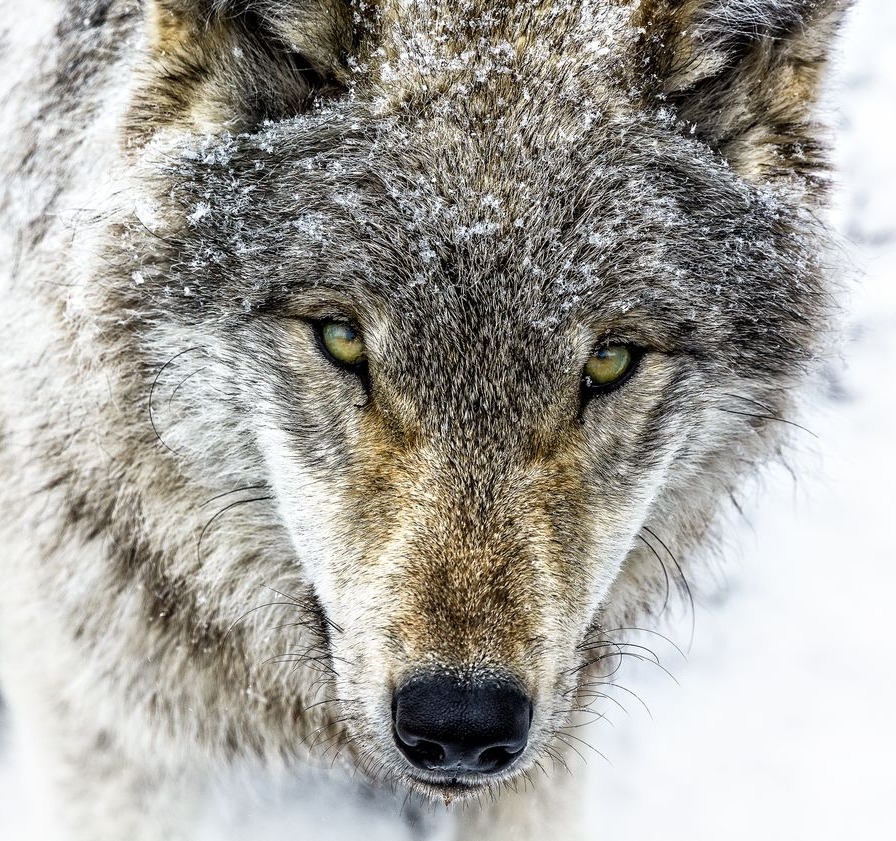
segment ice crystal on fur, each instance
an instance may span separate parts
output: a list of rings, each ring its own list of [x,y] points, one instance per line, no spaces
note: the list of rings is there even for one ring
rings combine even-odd
[[[2,666],[23,716],[37,698],[53,728],[70,829],[86,838],[168,838],[190,819],[190,791],[216,768],[251,757],[270,764],[313,760],[329,748],[372,780],[455,801],[488,791],[497,802],[460,814],[460,837],[502,837],[502,810],[529,808],[527,837],[540,839],[538,800],[504,791],[546,759],[566,752],[569,711],[587,707],[589,682],[605,677],[603,654],[626,644],[607,630],[637,624],[682,592],[723,498],[781,445],[794,399],[826,339],[831,285],[817,209],[824,196],[824,144],[812,112],[828,46],[846,4],[832,0],[510,2],[483,7],[470,0],[349,4],[337,0],[106,0],[101,4],[69,3],[12,108],[38,98],[40,118],[30,128],[13,119],[2,155],[7,195],[28,195],[27,212],[16,217],[2,277],[10,351],[0,367],[4,534],[10,544],[2,621],[14,654]],[[469,688],[501,680],[533,705],[526,745],[502,773],[425,774],[406,760],[393,730],[394,696],[405,685],[436,673]],[[593,396],[582,379],[588,358],[611,344],[629,347],[638,365],[618,388]],[[335,321],[363,338],[363,366],[340,365],[322,344],[321,326]],[[99,817],[81,815],[85,786],[104,787],[112,805]],[[128,793],[152,791],[151,822]]]

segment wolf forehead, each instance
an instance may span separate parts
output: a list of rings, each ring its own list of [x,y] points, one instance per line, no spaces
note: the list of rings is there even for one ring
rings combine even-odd
[[[542,138],[537,149],[442,122],[409,126],[402,118],[359,114],[355,106],[270,124],[253,133],[211,138],[189,137],[174,160],[165,152],[159,201],[170,248],[161,248],[156,229],[145,237],[145,277],[156,268],[163,283],[192,294],[171,304],[215,316],[214,305],[264,311],[305,297],[351,301],[373,315],[403,322],[416,337],[504,326],[507,339],[522,325],[537,333],[563,332],[571,322],[591,322],[596,330],[632,330],[637,320],[648,333],[631,337],[670,350],[715,350],[735,342],[749,365],[766,357],[750,357],[750,341],[780,327],[782,351],[801,354],[793,310],[812,301],[819,267],[803,214],[781,201],[771,189],[743,181],[706,145],[682,135],[670,116],[622,114],[595,123],[573,143],[563,137]]]
[[[798,362],[811,354],[811,336],[824,314],[818,227],[801,205],[818,187],[819,157],[808,115],[823,37],[804,24],[834,15],[842,2],[671,2],[513,3],[490,9],[449,2],[375,4],[370,21],[340,2],[250,3],[165,0],[156,4],[155,64],[139,91],[130,124],[174,129],[174,145],[150,143],[143,154],[161,213],[129,225],[141,255],[140,278],[190,294],[162,299],[162,306],[204,322],[239,308],[251,313],[329,294],[435,345],[449,340],[468,343],[500,324],[502,339],[563,331],[570,323],[592,323],[597,333],[639,324],[642,334],[629,337],[660,349],[695,351],[750,375],[776,374],[775,352]]]

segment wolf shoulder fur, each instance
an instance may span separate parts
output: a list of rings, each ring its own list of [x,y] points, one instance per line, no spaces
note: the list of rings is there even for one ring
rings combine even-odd
[[[626,644],[616,633],[657,612],[708,540],[721,502],[781,446],[795,397],[827,345],[833,285],[819,213],[826,186],[824,136],[813,114],[828,52],[848,3],[837,0],[596,0],[510,3],[307,0],[34,0],[36,25],[9,7],[3,24],[2,358],[0,362],[0,571],[0,672],[16,729],[36,757],[66,839],[190,839],[200,792],[216,771],[249,759],[276,767],[319,761],[324,748],[374,784],[457,802],[457,838],[547,838],[570,814],[564,782],[534,777],[568,752],[570,715],[587,707],[608,655]],[[523,739],[498,746],[494,764],[448,764],[401,735],[395,707],[412,687],[439,685],[464,694],[500,691],[529,714]],[[611,351],[629,366],[613,388],[597,389],[582,371]],[[356,365],[340,364],[321,341],[329,324],[364,346]]]

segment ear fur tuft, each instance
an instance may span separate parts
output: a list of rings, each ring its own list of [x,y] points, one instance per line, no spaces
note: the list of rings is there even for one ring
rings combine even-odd
[[[161,127],[175,125],[194,130],[246,130],[266,119],[280,119],[304,112],[313,98],[342,92],[346,77],[344,62],[353,42],[349,8],[343,0],[149,0],[149,58],[143,83],[138,91],[130,119],[129,139],[141,143]]]
[[[761,179],[798,176],[815,185],[825,162],[812,112],[818,98],[830,47],[851,0],[643,0],[636,11],[636,23],[641,29],[649,95],[668,103],[699,137],[721,152],[746,177]]]

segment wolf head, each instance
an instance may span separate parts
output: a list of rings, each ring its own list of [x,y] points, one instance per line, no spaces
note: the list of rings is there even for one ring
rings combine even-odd
[[[525,771],[552,746],[577,698],[594,629],[630,623],[663,602],[668,570],[698,542],[740,474],[773,451],[793,393],[818,353],[828,313],[822,235],[811,211],[823,191],[823,155],[812,113],[827,50],[845,4],[836,0],[659,0],[543,4],[383,3],[351,6],[336,0],[154,0],[124,140],[128,204],[106,237],[88,316],[105,327],[92,333],[120,394],[141,455],[133,508],[154,575],[175,584],[206,622],[226,629],[255,605],[246,583],[306,587],[325,626],[328,704],[367,763],[432,792],[466,791]],[[278,629],[256,614],[221,646],[243,645],[227,662],[233,673],[302,628]],[[310,698],[286,670],[267,686],[268,699]],[[217,496],[230,521],[209,527],[207,502]],[[152,519],[168,517],[165,539],[153,535]],[[137,356],[142,375],[120,364]]]

